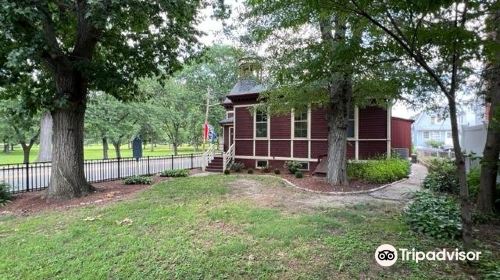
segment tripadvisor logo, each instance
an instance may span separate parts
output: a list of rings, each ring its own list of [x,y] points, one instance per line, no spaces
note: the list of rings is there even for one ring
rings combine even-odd
[[[398,259],[398,255],[401,261],[412,261],[416,263],[424,260],[433,261],[478,261],[482,252],[474,251],[465,252],[458,249],[453,250],[441,249],[442,250],[424,252],[422,251],[416,251],[414,248],[410,250],[403,248],[396,249],[395,247],[389,244],[383,244],[378,247],[375,252],[375,260],[380,265],[386,267],[394,265]]]

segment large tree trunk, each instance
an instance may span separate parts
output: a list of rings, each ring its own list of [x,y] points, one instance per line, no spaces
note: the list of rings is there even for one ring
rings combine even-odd
[[[40,123],[40,141],[38,157],[37,162],[44,162],[51,161],[52,157],[52,130],[53,132],[52,117],[50,112],[45,112],[42,116]]]
[[[121,142],[122,141],[118,142],[113,141],[113,145],[115,150],[116,158],[121,158]]]
[[[472,229],[471,206],[469,196],[469,192],[467,184],[465,162],[459,141],[459,137],[457,117],[457,108],[454,94],[450,96],[448,99],[450,114],[451,127],[455,158],[455,162],[457,169],[457,173],[459,181],[460,189],[461,216],[462,224],[462,240],[466,249],[470,249],[472,245]]]
[[[30,159],[30,151],[32,146],[31,145],[21,144],[23,151],[23,163],[25,164],[30,162],[29,157]]]
[[[172,145],[175,157],[176,156],[178,155],[178,145],[175,141]]]
[[[83,144],[84,124],[85,104],[71,108],[59,109],[52,112],[53,126],[53,143],[54,147],[52,155],[52,165],[51,180],[49,185],[48,194],[49,198],[61,199],[65,199],[77,197],[88,194],[92,189],[91,185],[87,183],[84,173],[84,163]]]
[[[484,214],[492,214],[495,210],[495,200],[496,182],[499,165],[500,141],[500,52],[497,48],[492,57],[486,77],[488,84],[487,96],[491,104],[489,117],[490,116],[485,147],[483,153],[483,158],[481,162],[480,188],[477,207],[480,212]],[[500,11],[496,11],[496,13],[491,20],[491,25],[496,29],[492,34],[495,44],[500,45],[499,23],[500,25]]]
[[[330,102],[328,110],[328,125],[329,129],[328,134],[328,155],[327,159],[328,163],[327,178],[327,183],[334,185],[348,185],[347,172],[347,164],[346,153],[347,137],[348,119],[352,95],[352,86],[349,77],[343,76],[330,90]]]
[[[102,137],[103,154],[103,159],[107,160],[108,158],[109,160],[108,150],[109,152],[109,147],[107,137]]]
[[[329,129],[328,134],[327,176],[327,182],[332,185],[348,185],[347,172],[346,147],[347,141],[348,115],[352,100],[352,77],[349,71],[349,65],[345,61],[341,61],[332,67],[332,75],[329,87],[328,124]],[[330,44],[332,52],[336,52],[340,46],[344,43],[347,28],[345,20],[338,17],[334,17],[334,26],[328,17],[320,21],[320,30],[322,39],[327,45]],[[335,27],[335,32],[332,31]]]
[[[7,153],[11,152],[9,150],[9,143],[5,140],[4,139],[3,153]]]

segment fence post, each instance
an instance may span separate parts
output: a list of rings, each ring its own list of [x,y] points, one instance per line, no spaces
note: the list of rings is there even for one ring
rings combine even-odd
[[[26,173],[26,191],[28,192],[30,191],[29,176],[29,162],[27,162],[25,163]]]
[[[147,174],[150,175],[150,156],[147,156]]]
[[[120,158],[117,158],[117,165],[118,171],[117,169],[118,179],[121,179],[120,166]]]
[[[193,156],[192,152],[190,156],[191,162],[191,169],[195,168],[194,167],[193,160]]]
[[[174,155],[171,155],[171,168],[173,171],[174,167]]]

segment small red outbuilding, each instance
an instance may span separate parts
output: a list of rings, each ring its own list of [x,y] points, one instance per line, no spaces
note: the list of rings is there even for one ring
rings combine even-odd
[[[407,149],[409,156],[412,152],[412,147],[411,126],[414,121],[413,120],[396,117],[391,117],[391,145],[392,149]]]

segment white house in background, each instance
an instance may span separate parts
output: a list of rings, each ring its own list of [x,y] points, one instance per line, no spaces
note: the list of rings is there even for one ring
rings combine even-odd
[[[449,117],[445,119],[440,118],[437,114],[430,112],[425,112],[425,111],[418,114],[414,117],[415,120],[412,126],[412,142],[415,147],[429,147],[429,142],[440,142],[443,146],[452,147],[452,142],[451,123]],[[474,110],[470,109],[471,108],[460,109],[458,115],[459,134],[461,137],[463,127],[482,125],[485,119],[485,113],[484,106],[474,106]]]

